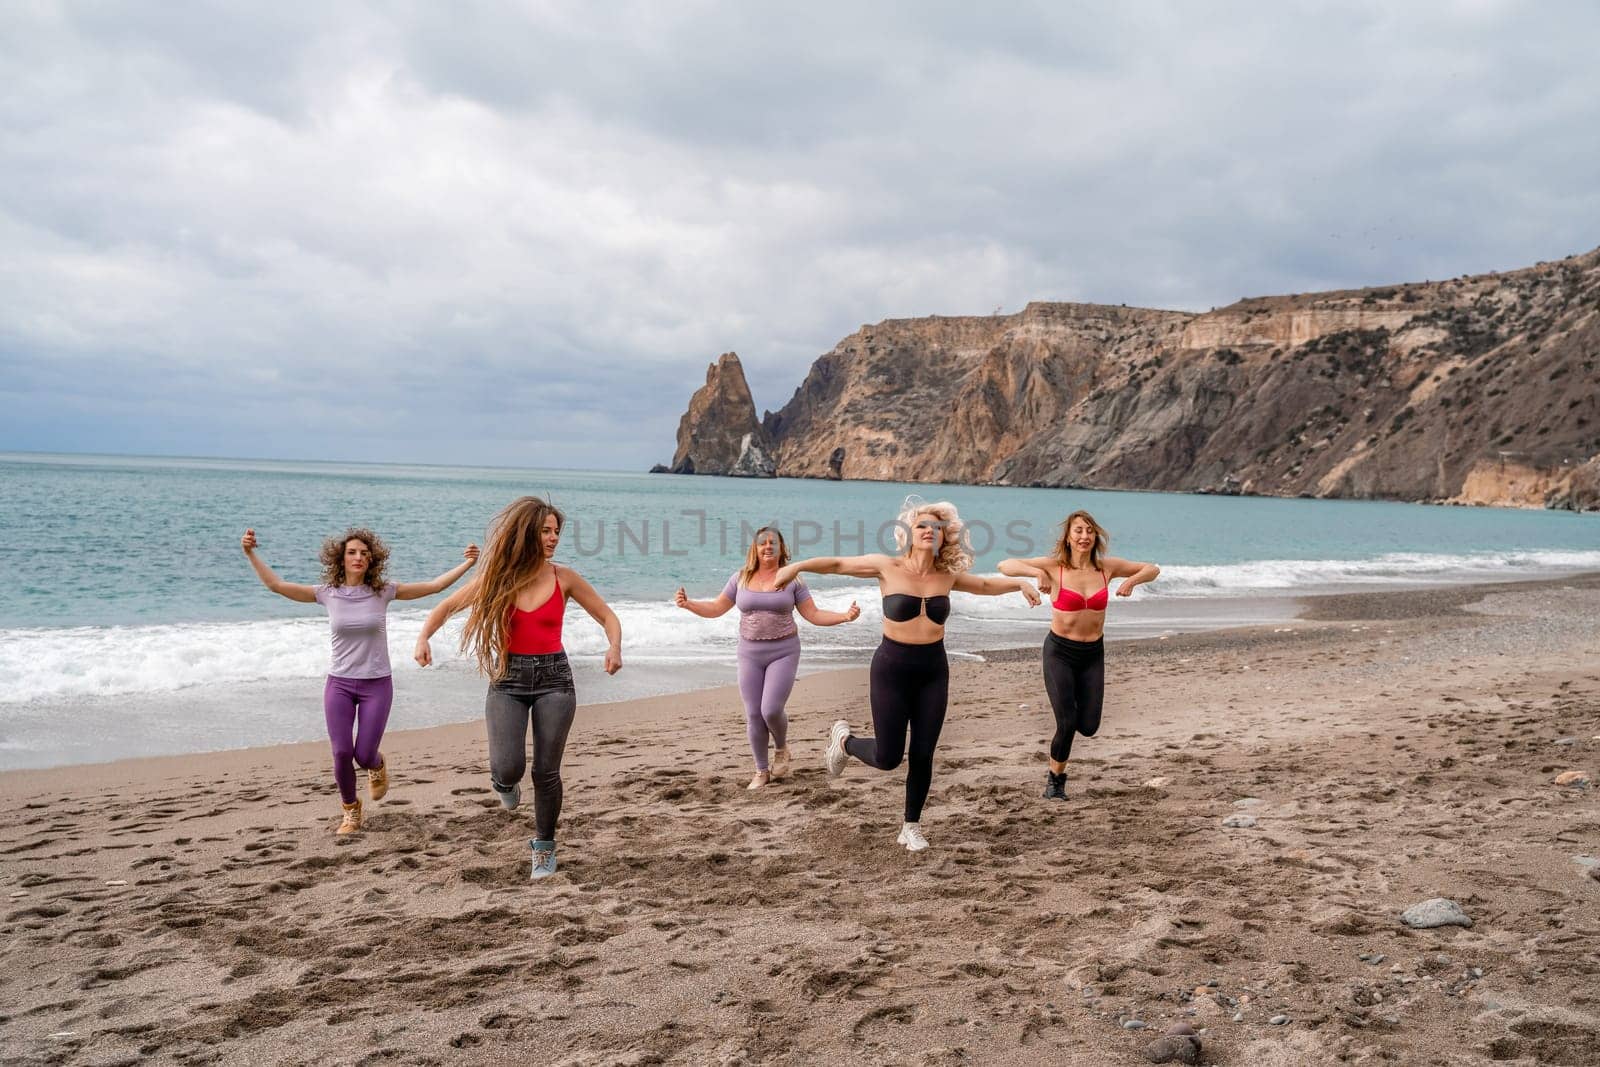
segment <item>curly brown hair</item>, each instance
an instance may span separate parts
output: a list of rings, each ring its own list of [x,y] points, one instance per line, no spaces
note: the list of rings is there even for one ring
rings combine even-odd
[[[320,561],[323,567],[322,584],[338,587],[345,584],[344,554],[349,541],[359,540],[366,544],[370,552],[370,560],[363,584],[379,593],[385,585],[385,566],[389,557],[389,551],[380,538],[369,528],[350,527],[341,535],[324,540],[320,553]]]

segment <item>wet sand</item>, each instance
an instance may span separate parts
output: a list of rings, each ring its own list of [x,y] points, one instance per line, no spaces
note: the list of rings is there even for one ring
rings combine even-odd
[[[0,775],[1,1061],[28,1063],[833,1063],[1143,1063],[1146,1045],[1180,1019],[1201,1030],[1201,1063],[1593,1063],[1600,1060],[1600,885],[1584,861],[1600,855],[1600,808],[1592,788],[1554,783],[1567,770],[1600,775],[1600,577],[1540,583],[1320,598],[1294,624],[1111,645],[1104,729],[1075,745],[1066,804],[1040,799],[1050,718],[1032,650],[952,666],[952,700],[923,825],[934,848],[912,855],[895,846],[904,776],[853,765],[831,782],[819,766],[824,732],[835,717],[867,723],[864,669],[804,677],[791,703],[796,774],[751,794],[742,716],[732,688],[581,709],[568,751],[559,876],[527,883],[531,809],[505,813],[489,791],[481,723],[392,733],[385,744],[395,783],[358,836],[334,838],[338,809],[322,743]],[[1474,925],[1411,930],[1399,913],[1434,896],[1455,900]]]

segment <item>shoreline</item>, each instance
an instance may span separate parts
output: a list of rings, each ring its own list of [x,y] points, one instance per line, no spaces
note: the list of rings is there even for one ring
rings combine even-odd
[[[1487,595],[1580,583],[1600,588],[1600,572],[1582,572],[1566,576],[1487,583],[1408,587],[1391,590],[1331,593],[1281,598],[1293,604],[1294,614],[1291,619],[1190,630],[1162,636],[1105,637],[1108,647],[1135,648],[1145,644],[1171,644],[1215,634],[1243,639],[1255,631],[1276,631],[1320,622],[1414,617],[1425,604],[1428,611],[1444,612]],[[256,753],[326,756],[327,742],[324,736],[305,740],[54,764],[46,766],[0,769],[0,791],[10,776],[89,768],[100,774],[119,764],[147,761],[182,761]],[[675,700],[711,699],[732,704],[738,714],[737,686],[732,682],[578,705],[578,724],[606,708],[605,721],[628,718],[627,709],[639,704],[642,717],[653,718],[663,714],[654,705]],[[1038,657],[1037,644],[960,651],[951,655],[951,665],[977,662],[1012,663]],[[480,713],[460,720],[386,730],[385,742],[408,735],[482,727]],[[821,666],[801,673],[797,687],[814,678],[867,671],[866,663]],[[157,704],[159,694],[139,698]],[[474,676],[473,684],[481,688],[481,677]],[[1211,647],[1203,642],[1195,647]]]
[[[0,774],[0,886],[8,966],[0,975],[0,1059],[27,1063],[192,1062],[522,1062],[535,1053],[569,1065],[675,1063],[1134,1064],[1165,1027],[1184,1021],[1202,1033],[1204,1062],[1267,1067],[1313,1064],[1589,1062],[1600,1043],[1600,995],[1593,989],[1600,900],[1600,800],[1593,788],[1556,784],[1563,770],[1600,774],[1600,577],[1335,599],[1304,623],[1122,642],[1109,654],[1105,727],[1073,745],[1067,804],[1039,799],[1050,720],[1032,649],[951,666],[951,701],[923,823],[933,848],[913,855],[895,846],[905,774],[853,766],[831,781],[818,766],[829,721],[865,722],[867,671],[858,668],[804,677],[790,700],[794,775],[750,793],[742,711],[732,688],[584,708],[568,747],[559,875],[528,883],[529,806],[506,813],[489,791],[481,725],[470,723],[392,734],[393,785],[358,835],[334,837],[338,808],[322,742]],[[1436,896],[1457,901],[1473,926],[1409,929],[1400,912]]]

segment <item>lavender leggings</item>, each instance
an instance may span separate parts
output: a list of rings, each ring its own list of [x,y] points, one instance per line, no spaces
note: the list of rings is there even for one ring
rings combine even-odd
[[[784,708],[795,681],[801,651],[798,633],[775,640],[752,640],[741,638],[738,645],[738,682],[746,713],[748,738],[757,769],[764,772],[768,769],[768,739],[775,748],[785,748],[788,723]]]
[[[334,775],[342,800],[347,804],[356,801],[356,778],[353,763],[369,769],[380,764],[379,748],[392,705],[393,689],[391,677],[356,679],[328,675],[324,695],[325,719],[333,753]]]

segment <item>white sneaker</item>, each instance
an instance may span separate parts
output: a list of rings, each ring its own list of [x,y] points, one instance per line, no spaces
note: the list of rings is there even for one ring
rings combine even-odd
[[[921,831],[919,823],[906,822],[903,826],[896,843],[903,846],[909,851],[913,852],[927,849],[930,844]]]
[[[840,719],[831,726],[829,743],[825,753],[825,768],[829,777],[836,777],[842,772],[848,757],[844,747],[845,742],[851,735],[851,729],[848,721]]]

